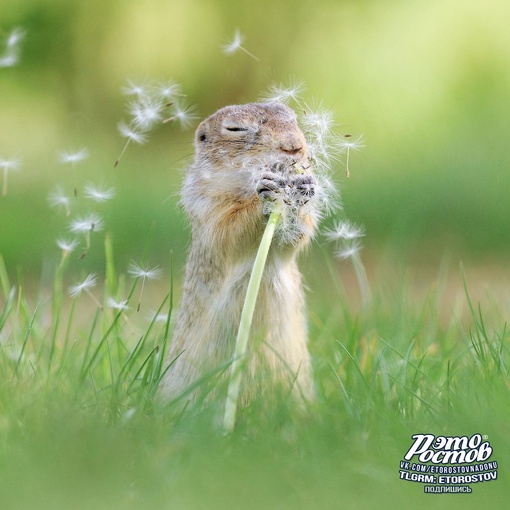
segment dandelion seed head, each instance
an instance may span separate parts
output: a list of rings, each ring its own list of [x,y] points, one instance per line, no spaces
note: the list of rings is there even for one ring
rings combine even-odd
[[[85,216],[79,217],[72,221],[70,227],[71,232],[76,233],[85,233],[94,231],[95,232],[103,230],[103,221],[101,217],[95,213],[92,213]]]
[[[139,265],[135,263],[131,263],[128,268],[128,272],[131,276],[135,278],[150,279],[157,279],[161,277],[162,271],[158,266],[150,269],[148,268],[144,268]]]
[[[136,143],[141,144],[145,143],[147,140],[147,136],[141,132],[133,129],[128,126],[125,122],[121,121],[118,125],[118,129],[122,136],[129,139]]]
[[[90,183],[85,186],[84,194],[86,198],[93,200],[97,202],[105,202],[111,199],[115,196],[115,192],[114,188],[104,189],[96,187]]]
[[[79,150],[74,152],[61,151],[57,156],[61,163],[66,164],[70,163],[74,164],[82,161],[88,158],[89,152],[87,148],[83,148]]]
[[[93,273],[91,273],[80,283],[74,286],[68,288],[69,295],[73,298],[78,297],[83,291],[88,290],[92,288],[96,285],[97,281],[97,276]]]

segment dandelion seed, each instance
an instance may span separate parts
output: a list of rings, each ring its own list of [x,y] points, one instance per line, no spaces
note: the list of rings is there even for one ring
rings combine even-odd
[[[161,276],[162,270],[157,266],[151,269],[144,268],[140,266],[135,263],[131,263],[128,268],[128,272],[133,278],[142,278],[142,285],[140,293],[139,300],[137,307],[137,311],[140,311],[142,297],[146,280],[152,280],[157,279]]]
[[[180,85],[172,81],[168,81],[167,83],[163,83],[157,86],[156,89],[158,96],[168,101],[172,100],[176,97],[183,97],[182,91]]]
[[[348,221],[340,222],[331,230],[326,231],[325,235],[328,241],[349,240],[356,239],[365,236],[365,231],[363,226],[352,223]]]
[[[254,55],[241,45],[244,39],[244,37],[239,30],[236,30],[234,37],[232,41],[222,46],[223,52],[228,55],[233,54],[240,50],[256,60],[259,61],[260,59]]]
[[[167,314],[163,313],[156,314],[155,312],[150,312],[147,316],[147,321],[153,321],[156,323],[166,323],[168,320],[168,312]]]
[[[71,223],[70,228],[71,232],[84,234],[86,243],[85,251],[79,256],[82,258],[87,254],[91,244],[90,237],[91,232],[97,232],[103,230],[103,222],[100,216],[94,213],[92,213],[86,216],[77,218]]]
[[[160,98],[145,97],[131,103],[129,109],[129,113],[132,118],[132,122],[135,127],[142,132],[150,131],[157,123],[161,121],[163,117],[162,112],[164,105]]]
[[[147,136],[141,132],[133,129],[128,126],[125,122],[121,121],[118,125],[119,132],[123,135],[122,136],[128,139],[128,141],[132,141],[139,144],[144,144],[147,140]]]
[[[139,98],[143,98],[148,96],[148,86],[144,84],[137,84],[132,81],[128,79],[128,85],[124,87],[121,87],[121,90],[124,94],[129,96],[132,95],[138,96]]]
[[[57,246],[64,252],[64,256],[70,253],[77,247],[78,243],[76,240],[69,241],[65,239],[61,238],[59,238],[56,242]]]
[[[75,152],[71,152],[63,151],[58,153],[58,157],[61,163],[66,164],[70,164],[72,169],[74,182],[74,196],[77,197],[76,174],[76,170],[75,168],[76,164],[88,158],[89,152],[87,148],[83,148]]]
[[[82,161],[88,158],[89,152],[87,148],[83,148],[75,152],[71,152],[63,151],[59,152],[58,156],[61,163],[66,164],[70,164],[68,163],[74,164]]]
[[[115,196],[115,192],[114,188],[104,189],[94,187],[92,184],[87,184],[85,188],[84,194],[86,198],[93,200],[97,202],[105,202],[111,199]]]
[[[184,129],[190,126],[197,117],[195,113],[194,114],[196,107],[185,103],[176,103],[172,105],[172,109],[171,116],[162,121],[165,123],[172,121],[176,121],[180,123],[182,129]]]
[[[97,283],[97,276],[93,273],[91,273],[80,283],[74,286],[69,287],[68,290],[69,294],[72,298],[76,298],[80,296],[82,292],[90,291],[90,289],[94,287]]]
[[[69,197],[64,194],[63,190],[59,187],[56,191],[52,192],[48,195],[48,204],[52,207],[56,208],[61,207],[65,210],[67,216],[71,215],[70,214],[70,203],[71,201]]]
[[[8,191],[8,173],[19,170],[20,160],[14,158],[12,159],[0,159],[0,167],[3,172],[2,196],[6,196]]]
[[[288,104],[291,100],[295,101],[300,106],[300,97],[304,89],[304,85],[303,82],[296,82],[293,86],[287,87],[284,84],[272,85],[267,96],[261,100],[265,102],[280,102],[286,104]]]
[[[129,127],[125,122],[121,121],[118,125],[119,132],[121,133],[123,137],[127,138],[126,143],[119,156],[114,164],[114,168],[118,165],[130,142],[132,141],[139,144],[144,144],[147,140],[147,136],[139,131],[137,131]]]
[[[161,277],[162,271],[158,266],[150,269],[144,268],[140,266],[135,263],[131,263],[128,269],[128,273],[135,278],[140,278],[152,280],[153,279],[157,279]]]
[[[17,64],[19,60],[20,49],[19,46],[25,35],[25,31],[19,28],[14,28],[9,34],[6,40],[6,51],[4,55],[0,56],[0,67],[11,67]]]
[[[94,231],[95,232],[101,231],[103,227],[103,222],[100,216],[94,213],[89,214],[89,215],[81,217],[77,217],[71,224],[70,230],[74,233],[85,233]]]
[[[111,297],[109,297],[107,301],[107,303],[108,307],[119,311],[124,311],[129,309],[128,305],[127,307],[128,300],[124,300],[118,301]]]
[[[355,138],[351,140],[352,135],[349,134],[344,136],[344,138],[340,140],[339,149],[347,152],[346,159],[346,176],[348,177],[350,176],[349,165],[350,150],[359,150],[364,147],[363,135],[362,134]]]
[[[315,107],[310,107],[309,105],[305,105],[305,111],[300,121],[306,132],[313,134],[316,137],[323,138],[331,135],[334,127],[334,116],[332,111],[325,109],[320,104]]]
[[[355,240],[350,242],[344,246],[335,251],[335,256],[343,260],[345,259],[352,258],[360,252],[361,248],[361,243],[357,240]]]

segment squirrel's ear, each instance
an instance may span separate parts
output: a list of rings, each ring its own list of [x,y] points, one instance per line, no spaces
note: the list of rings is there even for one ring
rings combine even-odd
[[[196,131],[196,141],[199,142],[204,142],[207,140],[208,136],[208,131],[207,126],[203,121],[198,127]]]

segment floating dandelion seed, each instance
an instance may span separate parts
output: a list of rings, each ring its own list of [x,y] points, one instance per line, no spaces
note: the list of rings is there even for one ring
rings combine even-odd
[[[158,96],[168,101],[169,101],[177,97],[183,97],[181,87],[179,84],[172,81],[168,81],[168,82],[160,84],[156,86],[156,92]]]
[[[48,198],[48,204],[52,207],[56,208],[61,207],[65,210],[67,216],[71,215],[70,214],[70,203],[71,201],[69,197],[65,195],[61,187],[58,187],[56,191],[49,193]]]
[[[103,222],[100,216],[94,213],[92,213],[86,216],[76,218],[71,224],[70,230],[74,233],[83,233],[95,231],[96,232],[102,230],[103,226]]]
[[[80,284],[75,285],[68,288],[69,295],[73,298],[76,298],[80,296],[82,292],[90,292],[90,289],[94,287],[97,283],[97,277],[94,273],[90,273]]]
[[[228,55],[235,54],[238,50],[242,51],[251,57],[260,62],[260,59],[254,55],[241,45],[244,39],[244,37],[239,30],[236,30],[234,37],[232,41],[222,46],[223,52]]]
[[[14,28],[9,34],[6,40],[5,47],[6,45],[5,54],[0,56],[0,67],[11,67],[17,64],[19,60],[20,49],[19,46],[25,35],[25,31],[19,28]]]
[[[331,230],[325,231],[325,236],[329,241],[348,240],[356,239],[365,236],[365,231],[363,226],[352,223],[348,221],[344,221],[339,223]]]
[[[103,230],[103,222],[101,217],[95,213],[92,213],[88,215],[83,217],[79,217],[72,221],[70,227],[71,232],[76,233],[84,234],[86,242],[85,250],[80,256],[82,259],[87,253],[90,248],[90,236],[91,232],[97,232]]]
[[[182,127],[187,127],[195,117],[193,113],[193,108],[176,99],[184,97],[179,84],[173,81],[137,84],[128,79],[128,85],[122,88],[124,94],[136,97],[128,104],[128,111],[131,118],[129,124],[122,121],[117,125],[122,136],[126,138],[126,142],[113,167],[117,167],[131,141],[143,145],[147,140],[147,133],[160,123],[164,123],[172,120],[180,122]],[[171,117],[164,119],[164,112],[166,107],[172,107]]]
[[[351,140],[352,136],[351,134],[346,134],[342,140],[341,138],[339,145],[339,149],[347,152],[346,159],[346,176],[348,177],[350,176],[349,165],[349,158],[351,150],[359,150],[364,147],[363,135],[362,134]]]
[[[352,258],[360,252],[361,248],[361,243],[357,240],[351,240],[343,246],[335,251],[335,256],[343,260],[345,259]]]
[[[196,114],[194,113],[195,107],[185,103],[181,102],[172,104],[172,109],[170,117],[163,120],[163,124],[171,121],[175,121],[179,122],[182,128],[186,128],[190,126],[193,120],[197,118]]]
[[[147,321],[158,323],[166,323],[168,320],[168,313],[161,313],[157,314],[156,312],[151,312],[147,314]]]
[[[74,182],[74,196],[77,197],[76,174],[76,164],[88,158],[89,152],[87,148],[83,148],[75,152],[62,151],[58,153],[58,158],[62,164],[70,164],[72,169]]]
[[[146,280],[152,280],[157,279],[161,276],[162,270],[157,266],[150,269],[144,268],[140,266],[135,263],[131,263],[128,268],[128,272],[133,278],[142,278],[142,285],[138,303],[137,307],[137,311],[140,311],[141,301]]]
[[[57,246],[64,252],[64,256],[70,253],[77,247],[78,243],[76,240],[69,241],[65,239],[61,238],[59,238],[56,242]]]
[[[164,105],[161,99],[148,96],[141,98],[137,101],[133,101],[130,105],[129,112],[132,118],[132,123],[135,127],[137,129],[142,132],[146,132],[153,128],[157,123],[161,122],[163,116],[162,114]]]
[[[148,92],[148,85],[144,84],[138,84],[128,79],[128,85],[121,88],[122,93],[129,96],[134,95],[140,98],[147,97],[149,93]]]
[[[8,191],[8,173],[19,170],[20,163],[20,159],[12,159],[0,159],[0,167],[3,172],[2,196],[6,196]]]
[[[295,101],[300,107],[300,98],[304,88],[303,82],[298,82],[293,85],[288,87],[282,84],[274,85],[270,87],[268,95],[260,100],[267,102],[279,102],[287,104],[291,101]]]
[[[68,290],[69,295],[74,299],[80,296],[82,292],[85,292],[94,302],[101,310],[103,309],[102,305],[92,293],[90,289],[96,286],[97,282],[97,276],[93,273],[91,273],[80,283],[74,286],[69,287]]]
[[[114,309],[120,311],[124,311],[129,309],[128,305],[128,300],[124,300],[118,301],[111,297],[109,297],[107,301],[107,306],[112,309]]]
[[[119,132],[127,139],[125,145],[117,159],[114,164],[114,168],[118,165],[120,161],[130,142],[132,141],[139,144],[143,144],[147,141],[147,137],[144,133],[135,130],[129,127],[125,122],[121,121],[118,125]]]
[[[364,227],[347,221],[337,223],[333,229],[325,232],[326,238],[330,241],[334,241],[338,243],[338,247],[334,253],[335,257],[343,260],[350,259],[354,268],[361,294],[362,304],[363,310],[366,311],[370,303],[371,297],[370,287],[362,260],[360,256],[361,246],[360,238],[365,235]]]
[[[115,196],[115,192],[114,188],[104,189],[98,188],[92,185],[93,184],[89,184],[85,186],[84,194],[86,198],[93,200],[97,202],[105,202],[111,199]]]
[[[58,155],[60,162],[64,164],[70,164],[68,163],[74,164],[82,161],[88,158],[89,152],[87,148],[83,148],[78,151],[74,152],[61,151]]]

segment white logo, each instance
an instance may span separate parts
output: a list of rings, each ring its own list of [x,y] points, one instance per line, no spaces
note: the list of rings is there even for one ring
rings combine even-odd
[[[424,493],[471,493],[472,489],[468,484],[497,480],[497,461],[489,461],[493,450],[486,436],[475,434],[470,437],[466,436],[435,436],[431,434],[416,434],[412,436],[413,442],[400,464],[400,479],[424,484]]]

